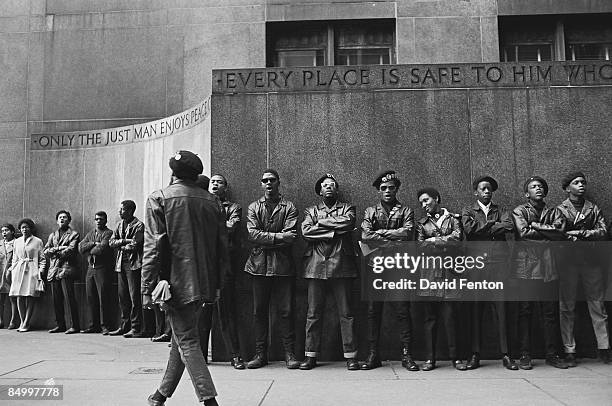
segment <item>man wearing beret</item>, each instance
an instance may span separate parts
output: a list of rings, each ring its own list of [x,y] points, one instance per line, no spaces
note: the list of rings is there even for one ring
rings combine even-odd
[[[124,338],[143,337],[142,328],[143,317],[140,290],[143,242],[144,238],[144,224],[134,216],[136,205],[133,200],[126,200],[121,202],[119,213],[121,219],[118,223],[109,242],[110,247],[115,249],[117,253],[115,270],[118,276],[118,289],[121,312],[121,324],[118,329],[109,334],[114,336],[123,334]]]
[[[270,303],[273,299],[280,315],[279,322],[285,354],[286,367],[290,369],[297,369],[301,365],[294,356],[295,335],[293,320],[294,293],[295,285],[292,246],[297,236],[297,225],[298,213],[295,205],[280,194],[280,177],[275,169],[265,169],[261,179],[261,187],[265,195],[248,206],[247,223],[248,237],[253,246],[245,266],[244,271],[252,275],[252,280],[254,315],[255,355],[247,364],[247,368],[254,369],[267,365],[267,350]]]
[[[230,353],[232,366],[236,369],[245,369],[246,365],[241,357],[239,340],[236,326],[235,295],[235,275],[234,271],[239,261],[239,242],[237,237],[242,215],[242,208],[238,203],[232,202],[228,199],[228,184],[224,175],[216,174],[209,179],[208,191],[219,198],[225,219],[226,228],[228,233],[230,259],[231,265],[226,273],[219,301],[213,305],[206,305],[202,313],[201,326],[201,343],[203,351],[208,351],[208,341],[212,325],[213,311],[217,313],[220,327],[226,346],[226,350]]]
[[[415,226],[413,210],[398,201],[397,196],[401,183],[395,171],[387,170],[377,176],[372,185],[378,192],[380,200],[375,206],[369,207],[365,210],[364,218],[361,225],[363,241],[407,241],[414,240],[414,230]],[[409,301],[400,302],[394,301],[389,303],[394,309],[402,343],[402,366],[411,371],[418,371],[418,366],[412,358],[412,324]],[[369,350],[367,358],[361,366],[362,370],[368,370],[382,366],[378,353],[378,346],[384,302],[378,302],[370,301],[368,305],[368,332]]]
[[[149,309],[153,304],[151,295],[160,278],[169,282],[171,297],[165,304],[168,319],[172,329],[171,349],[166,370],[159,387],[148,399],[150,406],[161,406],[174,393],[180,381],[183,371],[187,369],[199,401],[205,405],[217,405],[215,398],[217,393],[200,347],[197,322],[203,303],[215,302],[219,297],[224,275],[229,265],[225,221],[216,198],[196,184],[197,177],[203,170],[202,161],[191,151],[179,151],[168,162],[174,175],[170,185],[154,192],[147,199],[145,215],[145,244],[142,275],[142,285],[143,305]],[[169,269],[162,269],[161,263],[168,263]]]
[[[532,176],[526,180],[523,187],[527,202],[516,207],[512,213],[517,241],[519,241],[515,259],[514,276],[517,280],[519,292],[525,296],[518,304],[518,331],[521,354],[519,361],[519,368],[526,370],[532,369],[530,337],[532,324],[531,317],[537,306],[543,319],[544,336],[546,355],[546,363],[557,368],[566,369],[568,365],[557,354],[558,321],[557,308],[558,276],[551,252],[545,241],[563,239],[564,220],[560,212],[555,208],[548,208],[544,200],[548,193],[548,184],[544,179],[538,176]],[[533,300],[534,296],[543,297],[545,300]]]
[[[325,174],[315,182],[315,193],[323,198],[320,204],[306,208],[301,228],[303,236],[308,244],[304,257],[304,271],[303,276],[308,282],[308,308],[305,332],[306,338],[304,362],[300,364],[300,369],[307,370],[316,367],[316,358],[320,350],[323,319],[327,289],[331,290],[335,299],[340,321],[344,357],[347,361],[347,370],[359,370],[359,364],[356,359],[356,348],[354,324],[351,302],[353,280],[357,277],[356,253],[351,234],[355,227],[356,209],[354,205],[338,201],[338,182],[332,174]]]
[[[493,193],[499,188],[496,180],[489,176],[479,176],[472,183],[476,200],[473,205],[462,208],[461,220],[466,240],[471,242],[467,243],[466,254],[475,257],[487,253],[485,268],[466,275],[475,280],[483,280],[504,281],[507,275],[510,250],[506,243],[507,234],[513,232],[513,223],[509,212],[492,201]],[[493,318],[497,325],[498,334],[503,366],[510,370],[518,370],[518,366],[509,354],[506,324],[506,310],[503,296],[486,299],[496,301],[482,301],[477,297],[471,298],[475,301],[470,303],[471,311],[471,343],[472,355],[466,366],[467,370],[477,369],[480,365],[481,338],[482,332],[482,321],[485,308],[490,307],[493,311]]]
[[[585,244],[580,242],[605,240],[607,232],[606,221],[598,206],[585,198],[587,183],[586,177],[582,171],[568,173],[562,180],[562,189],[568,193],[568,198],[559,205],[558,209],[565,219],[565,231],[569,240],[577,242],[574,249],[562,251],[562,262],[563,266],[559,273],[560,293],[560,319],[561,335],[566,355],[565,359],[569,367],[576,367],[576,347],[574,335],[575,305],[578,286],[578,280],[581,279],[597,343],[599,359],[605,363],[609,363],[609,351],[608,318],[604,303],[604,284],[603,271],[596,251],[593,251],[591,244]]]

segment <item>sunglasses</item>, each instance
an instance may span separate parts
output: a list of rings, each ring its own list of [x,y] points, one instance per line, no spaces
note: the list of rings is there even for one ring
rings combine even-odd
[[[383,191],[393,191],[397,189],[397,187],[395,186],[380,186],[380,190]]]
[[[277,181],[277,179],[275,178],[263,178],[262,180],[261,178],[261,183],[265,184],[269,183],[273,183]]]

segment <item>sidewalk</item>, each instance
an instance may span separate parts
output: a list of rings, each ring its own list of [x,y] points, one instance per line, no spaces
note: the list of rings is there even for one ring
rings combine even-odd
[[[226,363],[213,363],[210,367],[219,395],[217,399],[221,406],[234,405],[270,406],[369,405],[387,406],[412,404],[437,405],[517,405],[612,405],[612,365],[604,365],[594,360],[582,360],[577,368],[561,370],[546,366],[542,360],[537,360],[533,371],[508,371],[502,368],[500,361],[485,361],[479,370],[462,372],[452,369],[449,362],[441,362],[436,370],[429,372],[410,372],[402,368],[399,361],[384,362],[383,367],[370,371],[347,371],[343,362],[322,363],[312,371],[287,370],[280,361],[258,370],[235,370]],[[38,331],[23,333],[2,329],[0,335],[0,385],[41,384],[51,377],[64,387],[64,401],[0,401],[0,404],[31,405],[57,404],[68,405],[146,405],[146,397],[155,390],[162,376],[169,349],[165,343],[153,343],[146,339],[130,339],[97,335],[76,334],[69,336]],[[167,405],[196,405],[196,398],[186,371],[175,395],[167,401]]]

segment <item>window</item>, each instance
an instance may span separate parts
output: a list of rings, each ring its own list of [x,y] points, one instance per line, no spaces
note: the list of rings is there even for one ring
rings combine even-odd
[[[266,24],[267,48],[267,67],[282,66],[292,67],[305,66],[383,64],[395,63],[395,20],[382,19],[380,20],[364,20],[309,22],[293,22],[271,23]]]
[[[556,24],[554,18],[544,17],[538,17],[522,16],[520,17],[511,17],[500,19],[499,23],[500,35],[500,58],[502,62],[534,61],[535,62],[550,61],[554,59],[554,43],[556,28]]]
[[[612,52],[612,20],[612,14],[603,14],[605,15],[578,16],[574,16],[565,20],[566,59],[574,61],[581,60],[610,60],[610,55]]]

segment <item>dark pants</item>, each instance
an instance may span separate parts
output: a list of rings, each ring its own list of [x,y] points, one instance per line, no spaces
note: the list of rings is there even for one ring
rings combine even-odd
[[[492,311],[494,321],[497,327],[498,332],[500,349],[502,354],[509,354],[508,343],[508,337],[506,321],[506,307],[504,302],[498,301],[494,302],[484,301],[474,302],[469,303],[471,316],[471,347],[473,353],[481,353],[482,324],[483,318],[486,308],[490,308]]]
[[[335,278],[326,280],[316,279],[308,279],[308,307],[305,331],[306,336],[305,343],[305,355],[311,357],[316,357],[320,351],[320,347],[327,289],[332,290],[336,303],[340,324],[344,357],[347,358],[356,358],[356,349],[354,325],[354,317],[352,311],[351,302],[353,278]]]
[[[542,319],[546,356],[551,356],[556,354],[557,350],[557,342],[559,334],[558,303],[554,301],[522,301],[518,303],[518,334],[521,353],[529,353],[531,350],[531,343],[530,339],[531,335],[532,316],[535,309],[539,309]],[[539,291],[545,297],[555,297],[554,292],[558,289],[558,285],[555,281],[546,283],[541,280],[534,280],[518,279],[518,285],[519,289],[530,292]]]
[[[74,283],[72,279],[65,278],[58,280],[53,280],[51,284],[57,327],[66,328],[66,325],[64,313],[64,299],[67,298],[72,321],[72,328],[79,330],[80,326],[78,310],[78,306],[74,291]]]
[[[155,331],[154,336],[159,336],[165,334],[169,336],[173,333],[166,313],[159,308],[156,304],[153,309],[155,316]]]
[[[118,273],[118,288],[119,300],[121,311],[121,329],[127,332],[130,328],[136,332],[140,332],[142,324],[141,286],[141,269],[135,270],[123,270]]]
[[[174,307],[168,306],[167,314],[172,330],[171,348],[166,370],[159,387],[159,392],[166,397],[171,397],[178,385],[186,367],[198,398],[199,402],[215,397],[217,393],[209,371],[200,348],[197,323],[202,306],[198,303],[191,303],[181,307]]]
[[[426,350],[426,358],[429,360],[436,360],[436,349],[438,326],[438,319],[442,316],[446,333],[448,349],[448,355],[451,360],[457,359],[456,327],[455,312],[455,303],[447,301],[429,301],[423,302],[424,320],[425,318],[424,327]]]
[[[295,283],[293,276],[253,276],[252,281],[254,312],[254,329],[256,349],[258,353],[265,353],[268,347],[269,334],[269,320],[270,304],[272,300],[275,302],[280,316],[279,321],[283,344],[285,352],[294,352],[295,336],[293,321],[293,311]]]
[[[384,305],[386,303],[394,310],[396,318],[396,323],[399,328],[401,345],[411,353],[412,349],[412,321],[410,311],[411,302],[403,302],[391,301],[389,302],[369,302],[367,315],[368,325],[368,335],[369,349],[372,351],[378,351],[378,345]]]
[[[200,337],[201,347],[204,354],[208,354],[208,342],[212,326],[213,312],[217,314],[219,325],[227,350],[232,358],[240,355],[240,347],[238,334],[236,326],[235,299],[234,293],[235,289],[233,281],[226,281],[220,295],[220,299],[215,303],[205,305],[201,314],[200,321]]]
[[[91,320],[90,328],[97,329],[103,327],[110,330],[113,323],[109,308],[109,295],[108,288],[110,285],[110,276],[112,271],[107,268],[88,268],[86,278],[86,293],[90,312]]]

